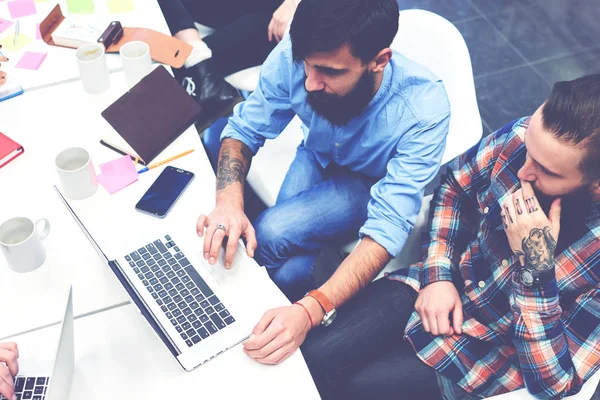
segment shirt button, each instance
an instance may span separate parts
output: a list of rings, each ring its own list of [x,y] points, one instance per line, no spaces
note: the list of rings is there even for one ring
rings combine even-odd
[[[486,285],[486,283],[484,281],[480,281],[478,284],[479,287],[483,289]]]
[[[484,209],[484,213],[487,214],[489,211],[489,207],[485,207]]]
[[[502,261],[502,265],[505,267],[509,265],[509,263],[507,259],[503,259]]]
[[[341,146],[340,145],[340,143],[336,142],[335,145],[337,147]]]

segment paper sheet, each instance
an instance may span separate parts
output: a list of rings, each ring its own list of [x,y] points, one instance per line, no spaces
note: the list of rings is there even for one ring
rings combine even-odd
[[[10,52],[14,52],[18,51],[31,42],[32,40],[31,38],[21,33],[19,34],[18,39],[16,44],[14,44],[14,33],[12,33],[4,38],[3,37],[2,44],[3,45],[2,50],[4,52],[8,52],[10,55]]]
[[[93,0],[66,0],[68,12],[74,14],[90,14],[94,13],[94,5]]]
[[[116,14],[121,13],[130,12],[134,11],[134,5],[132,0],[108,0],[108,9],[110,14]]]
[[[21,59],[17,63],[15,66],[17,68],[34,70],[38,69],[46,57],[47,53],[29,52],[25,52]]]
[[[133,161],[129,156],[124,156],[120,158],[100,165],[101,174],[98,176],[98,180],[103,187],[111,194],[114,194],[138,180],[138,174]]]
[[[10,13],[13,20],[19,18],[28,16],[36,14],[36,8],[35,4],[33,0],[15,0],[17,1],[12,1],[8,3],[8,8]]]
[[[13,22],[9,20],[7,20],[0,18],[0,33],[2,33],[13,25]]]

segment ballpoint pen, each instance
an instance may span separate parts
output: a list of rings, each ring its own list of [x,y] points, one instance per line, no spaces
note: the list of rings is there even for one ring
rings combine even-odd
[[[18,40],[19,32],[20,22],[21,21],[17,20],[15,26],[15,33],[13,43],[13,45],[16,45]]]
[[[156,163],[150,165],[138,171],[138,174],[144,173],[150,169],[152,169],[179,158],[189,154],[195,150],[191,149],[186,151]]]

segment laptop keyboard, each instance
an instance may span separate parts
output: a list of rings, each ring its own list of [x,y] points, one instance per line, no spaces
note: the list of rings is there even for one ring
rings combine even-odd
[[[235,322],[234,318],[176,245],[169,235],[165,235],[164,240],[159,239],[125,256],[129,264],[188,346],[191,347]]]
[[[15,384],[15,395],[18,400],[44,400],[49,382],[49,377],[16,377],[14,382]],[[0,395],[0,400],[7,400],[5,396]]]

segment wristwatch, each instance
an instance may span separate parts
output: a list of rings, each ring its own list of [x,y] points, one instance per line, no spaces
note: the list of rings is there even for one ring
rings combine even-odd
[[[321,322],[322,326],[329,326],[333,322],[337,315],[337,311],[334,306],[324,294],[318,290],[312,290],[305,295],[311,297],[319,303],[325,314]]]
[[[518,269],[518,281],[525,286],[529,288],[539,288],[541,287],[555,278],[555,271],[553,268],[548,270],[541,271],[533,270],[525,268]]]

